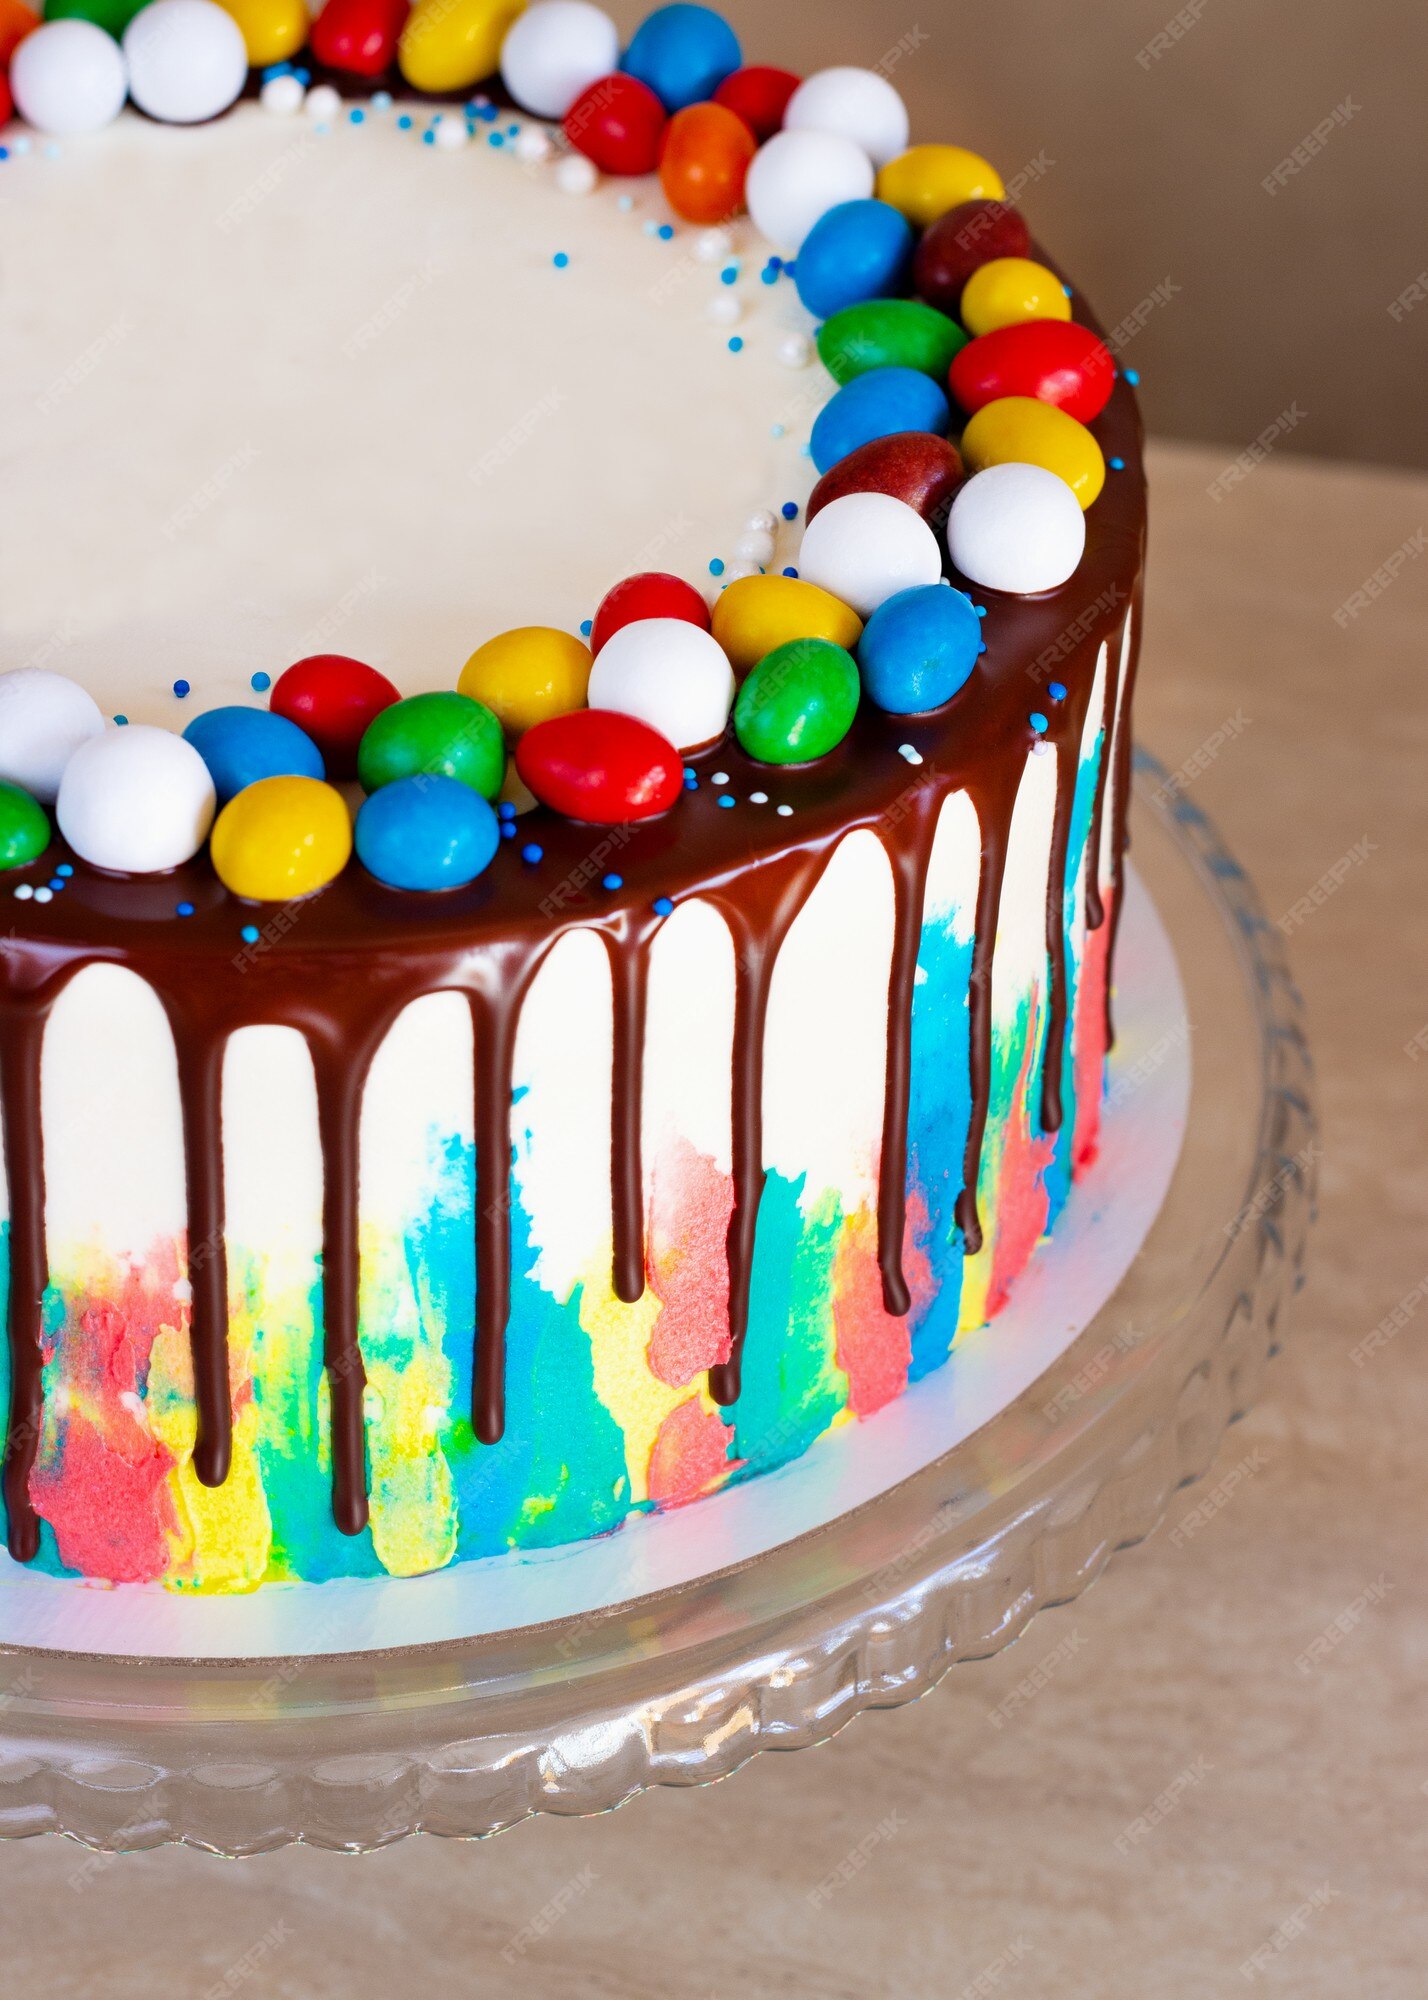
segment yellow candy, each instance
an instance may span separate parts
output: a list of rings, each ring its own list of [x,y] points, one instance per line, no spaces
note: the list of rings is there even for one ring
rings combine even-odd
[[[554,628],[535,626],[512,629],[486,642],[469,659],[459,678],[459,692],[485,704],[498,718],[509,739],[517,737],[539,721],[581,708],[586,704],[592,657],[589,647],[568,632]]]
[[[1105,474],[1104,456],[1088,428],[1055,406],[1027,397],[1005,397],[986,404],[968,422],[961,438],[961,452],[969,473],[1002,463],[1030,463],[1055,473],[1070,486],[1083,509],[1089,508],[1102,490]]]
[[[504,36],[523,9],[526,0],[417,0],[399,39],[398,62],[404,78],[417,89],[437,93],[465,89],[497,73]]]
[[[712,612],[712,633],[727,654],[737,674],[746,674],[771,651],[791,640],[806,638],[824,639],[851,652],[862,635],[862,621],[852,609],[820,587],[804,580],[774,575],[756,575],[734,581],[718,597]]]
[[[986,160],[962,147],[946,144],[924,144],[910,148],[883,167],[876,178],[876,197],[898,209],[916,228],[926,228],[946,212],[965,201],[980,198],[1003,199],[1006,190],[1000,176]]]
[[[305,46],[310,28],[310,20],[304,0],[222,0],[223,6],[241,29],[250,67],[262,68],[290,59]]]
[[[258,781],[236,794],[218,816],[211,833],[211,859],[221,881],[235,895],[258,902],[287,901],[312,894],[332,881],[345,867],[352,851],[352,829],[348,808],[340,792],[321,780],[300,776],[276,776]]]
[[[968,333],[976,337],[1012,324],[1035,320],[1070,321],[1072,309],[1061,280],[1045,266],[1024,258],[998,258],[975,269],[962,291],[960,318]]]

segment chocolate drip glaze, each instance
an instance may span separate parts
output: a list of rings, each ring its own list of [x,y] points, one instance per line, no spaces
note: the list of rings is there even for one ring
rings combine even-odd
[[[738,1398],[763,1170],[763,1040],[779,948],[843,838],[862,827],[880,838],[893,871],[895,907],[878,1222],[883,1298],[894,1313],[908,1310],[903,1263],[912,997],[927,870],[941,804],[958,789],[970,794],[982,835],[970,1001],[970,1115],[957,1217],[969,1254],[983,1246],[976,1192],[991,1086],[991,976],[1007,844],[1038,694],[1037,663],[1053,658],[1068,694],[1050,710],[1048,737],[1058,756],[1058,830],[1069,803],[1099,645],[1112,642],[1142,561],[1144,518],[1138,425],[1130,393],[1120,384],[1094,429],[1106,454],[1126,461],[1088,517],[1087,551],[1073,581],[1043,598],[1006,599],[987,592],[986,651],[973,678],[946,709],[925,717],[886,716],[865,702],[846,741],[817,764],[775,774],[789,818],[749,805],[721,812],[707,783],[685,794],[668,816],[626,830],[618,894],[594,890],[606,831],[533,815],[545,859],[537,874],[499,858],[470,888],[426,898],[383,889],[354,863],[327,891],[286,912],[246,909],[223,891],[204,856],[164,879],[115,879],[78,865],[66,891],[47,905],[15,904],[15,933],[0,956],[0,1103],[11,1208],[9,1320],[12,1389],[3,1478],[12,1556],[32,1559],[40,1536],[29,1486],[43,1419],[41,1308],[47,1281],[39,1058],[49,1006],[66,979],[95,962],[128,967],[158,994],[174,1033],[183,1106],[199,1477],[222,1478],[230,1448],[222,1150],[219,1128],[223,1050],[237,1029],[262,1022],[297,1029],[313,1054],[323,1163],[323,1341],[331,1404],[334,1515],[344,1532],[360,1533],[367,1519],[358,1236],[361,1102],[371,1061],[391,1025],[412,1001],[443,990],[464,994],[474,1022],[477,1292],[472,1421],[478,1440],[492,1445],[504,1431],[506,1325],[510,1302],[511,1100],[514,1051],[523,1000],[548,951],[569,929],[596,929],[609,956],[615,1014],[610,1196],[615,1292],[638,1299],[646,1279],[640,1130],[647,973],[656,898],[708,900],[728,924],[735,951],[735,1041],[732,1071],[733,1209],[728,1234],[730,1358],[710,1371],[710,1392],[724,1405]],[[1063,830],[1050,867],[1047,941],[1053,1023],[1044,1057],[1042,1115],[1057,1114],[1065,1013]],[[1113,784],[1111,948],[1121,908],[1130,766],[1131,651],[1117,734],[1108,729],[1097,790]],[[690,761],[701,777],[721,766],[736,797],[776,787],[731,738]],[[67,852],[58,844],[14,881],[46,881]],[[238,928],[252,920],[264,935],[242,948]],[[191,919],[173,921],[179,899],[195,905]]]
[[[1111,851],[1113,903],[1107,953],[1107,975],[1105,993],[1105,1042],[1108,1051],[1115,1046],[1113,971],[1117,939],[1122,915],[1125,862],[1130,846],[1129,822],[1132,757],[1131,707],[1140,650],[1144,585],[1137,579],[1130,612],[1131,642],[1124,669],[1125,679],[1120,707],[1124,721],[1114,745],[1115,758]]]

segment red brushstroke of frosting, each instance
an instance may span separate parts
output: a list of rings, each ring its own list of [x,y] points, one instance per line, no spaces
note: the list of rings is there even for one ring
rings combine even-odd
[[[710,1368],[730,1358],[729,1295],[726,1244],[733,1199],[732,1182],[712,1161],[682,1138],[660,1154],[652,1169],[647,1254],[648,1282],[662,1305],[647,1348],[651,1373],[671,1387],[683,1387]]]
[[[994,1316],[1005,1304],[1010,1287],[1025,1268],[1045,1232],[1049,1213],[1049,1198],[1044,1175],[1056,1152],[1054,1136],[1033,1137],[1029,1122],[1030,1086],[1037,1050],[1037,1035],[1028,1033],[1008,1118],[993,1211],[995,1218],[992,1272],[987,1301],[988,1317]]]
[[[1086,935],[1079,989],[1074,1044],[1076,1111],[1072,1156],[1073,1172],[1078,1173],[1093,1163],[1098,1151],[1105,1063],[1107,1053],[1105,987],[1112,926],[1113,893],[1108,889],[1102,894],[1106,915],[1101,925]]]
[[[869,1416],[899,1396],[906,1386],[911,1356],[911,1326],[934,1290],[929,1258],[915,1245],[928,1239],[928,1216],[921,1195],[914,1189],[908,1198],[902,1265],[913,1303],[907,1316],[896,1316],[886,1311],[878,1258],[877,1215],[862,1209],[844,1218],[832,1271],[836,1362],[848,1377],[848,1407],[856,1417]]]
[[[695,1396],[678,1405],[663,1421],[651,1453],[648,1478],[650,1497],[662,1508],[672,1508],[700,1498],[721,1483],[733,1468],[728,1449],[733,1433],[718,1411],[706,1408]]]

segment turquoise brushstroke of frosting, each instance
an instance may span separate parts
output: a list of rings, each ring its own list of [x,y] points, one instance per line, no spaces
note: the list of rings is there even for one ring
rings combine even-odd
[[[962,1186],[965,1149],[971,1110],[969,993],[974,947],[973,938],[958,939],[950,911],[923,922],[912,1008],[908,1134],[909,1191],[926,1213],[915,1247],[928,1259],[935,1288],[926,1303],[913,1309],[909,1381],[920,1379],[948,1358],[957,1332],[965,1257],[963,1240],[955,1220],[955,1205]]]
[[[1077,1014],[1083,958],[1074,943],[1078,902],[1085,897],[1085,870],[1094,865],[1095,858],[1087,853],[1098,768],[1104,744],[1104,729],[1098,732],[1092,752],[1078,763],[1068,839],[1068,863],[1062,903],[1062,920],[1066,959],[1066,1031],[1063,1045],[1061,1074],[1063,1115],[1052,1158],[1044,1174],[1049,1203],[1046,1229],[1052,1230],[1071,1190],[1077,1106],[1075,1057]],[[1040,1098],[1037,1094],[1038,1128]],[[1077,867],[1078,856],[1085,867]]]

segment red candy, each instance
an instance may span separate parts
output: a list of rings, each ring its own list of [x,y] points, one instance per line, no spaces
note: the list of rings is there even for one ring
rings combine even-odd
[[[620,824],[659,815],[673,805],[683,789],[683,764],[676,748],[643,721],[609,710],[585,709],[546,719],[530,727],[517,744],[515,759],[518,774],[537,799],[570,819],[604,825]]]
[[[807,503],[806,520],[810,521],[830,502],[851,493],[870,492],[887,494],[914,508],[935,530],[944,526],[951,500],[962,480],[964,467],[956,447],[945,438],[924,432],[902,432],[876,439],[854,449],[819,479]]]
[[[564,131],[571,144],[592,160],[601,171],[615,175],[636,176],[652,172],[658,163],[661,143],[667,120],[665,109],[652,90],[637,79],[619,72],[594,81],[576,100],[564,119]]]
[[[781,130],[787,104],[802,79],[787,70],[765,66],[750,66],[733,72],[720,83],[714,94],[713,102],[734,112],[749,128],[761,144]]]
[[[1060,320],[1033,320],[1003,326],[968,343],[951,361],[950,384],[955,399],[969,415],[991,402],[1007,396],[1030,397],[1058,407],[1082,424],[1089,424],[1104,408],[1114,387],[1115,369],[1112,356],[1100,339],[1082,325]]]
[[[924,234],[916,250],[913,268],[914,289],[923,300],[955,318],[966,281],[983,263],[1006,257],[1027,257],[1031,250],[1030,235],[1018,211],[992,199],[976,199],[957,205],[935,221]]]
[[[356,772],[357,747],[375,716],[399,700],[399,692],[384,675],[356,659],[334,654],[319,654],[302,659],[282,673],[272,689],[270,709],[303,728],[321,749],[329,779],[351,778]]]
[[[596,655],[616,631],[631,623],[652,618],[678,618],[699,626],[706,631],[711,627],[711,613],[702,595],[682,578],[666,573],[645,571],[620,581],[607,592],[595,614],[590,639],[591,652]]]
[[[398,42],[410,11],[410,0],[326,0],[311,29],[309,49],[318,62],[331,70],[373,79],[385,73],[396,62]]]
[[[0,128],[8,123],[13,114],[13,100],[7,77],[4,72],[0,72]]]
[[[662,139],[659,170],[664,193],[675,213],[690,223],[710,225],[726,222],[743,209],[745,178],[758,146],[753,133],[738,115],[717,103],[700,103],[677,111],[670,120]]]

